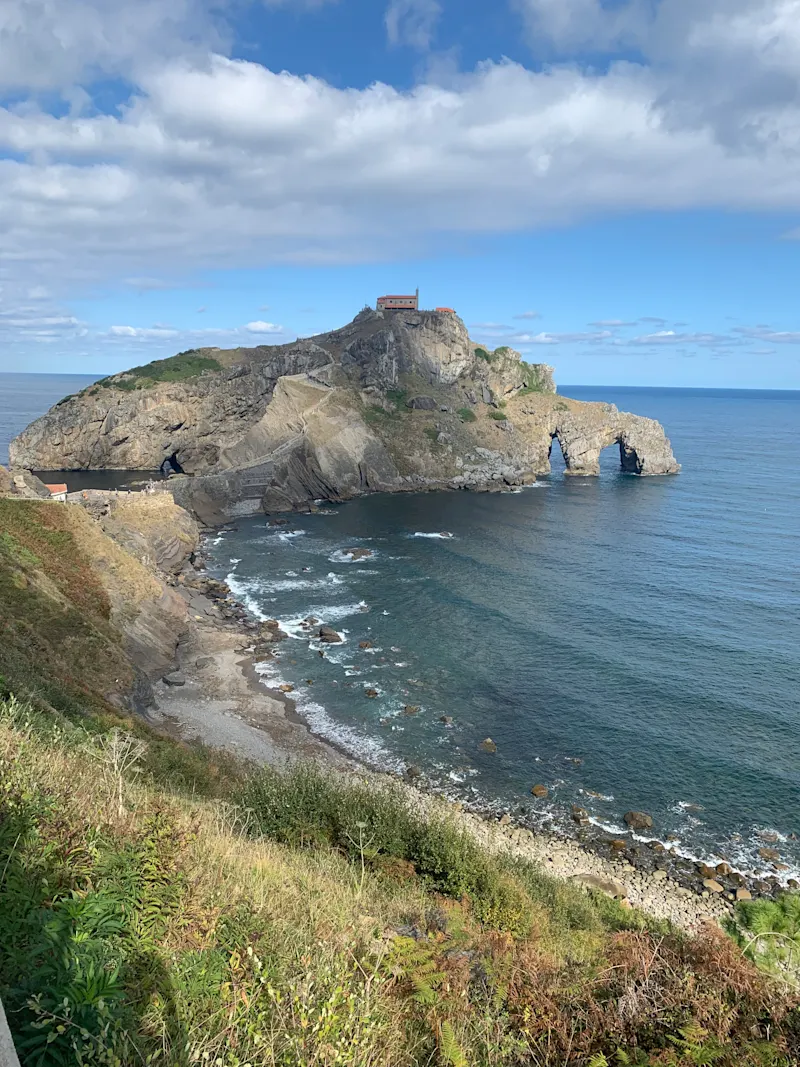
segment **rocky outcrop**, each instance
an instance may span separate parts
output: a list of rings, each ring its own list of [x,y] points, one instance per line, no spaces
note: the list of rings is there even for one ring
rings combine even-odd
[[[0,495],[14,496],[24,499],[50,499],[51,495],[44,483],[29,470],[23,469],[14,469],[8,470],[0,465]]]
[[[90,490],[68,494],[68,500],[83,506],[108,535],[146,566],[163,574],[172,575],[180,573],[199,546],[199,532],[196,521],[187,511],[176,504],[168,491],[136,493]]]
[[[660,424],[618,411],[613,405],[575,401],[557,396],[550,366],[525,364],[518,353],[504,346],[491,352],[471,342],[463,322],[453,314],[430,312],[381,312],[365,309],[347,327],[290,345],[188,354],[114,377],[60,403],[21,434],[11,446],[14,462],[42,468],[155,468],[162,465],[194,476],[169,480],[176,501],[209,525],[256,512],[306,508],[314,499],[343,500],[371,491],[405,491],[432,488],[488,489],[527,483],[549,471],[552,440],[560,442],[569,475],[597,475],[601,449],[617,445],[623,472],[640,475],[669,474],[679,469]]]

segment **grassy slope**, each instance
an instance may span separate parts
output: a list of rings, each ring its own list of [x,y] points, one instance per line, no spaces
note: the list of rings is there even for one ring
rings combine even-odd
[[[355,1067],[578,1065],[613,1063],[619,1049],[639,1064],[781,1065],[798,1062],[800,1022],[790,998],[743,959],[735,943],[718,932],[692,942],[607,900],[552,881],[530,866],[488,857],[445,816],[426,822],[409,810],[401,794],[333,779],[304,767],[283,778],[197,746],[171,741],[109,706],[99,694],[107,661],[117,646],[106,597],[83,552],[92,531],[70,525],[65,507],[0,501],[0,656],[7,689],[29,689],[37,707],[0,699],[0,993],[26,1065],[93,1064],[351,1065]]]
[[[223,774],[209,753],[156,739],[137,732],[146,752],[91,717],[83,726],[7,701],[0,706],[0,993],[26,1064],[120,1063],[298,1065],[542,1065],[622,1063],[755,1065],[796,1063],[797,1034],[787,998],[720,933],[690,941],[665,929],[648,930],[641,916],[548,879],[530,867],[488,858],[445,817],[423,823],[394,792],[334,781],[306,767],[284,777],[230,763]],[[631,1060],[614,1059],[621,1048]]]

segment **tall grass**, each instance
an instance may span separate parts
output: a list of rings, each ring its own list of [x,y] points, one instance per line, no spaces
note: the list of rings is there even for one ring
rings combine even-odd
[[[300,766],[281,774],[227,763],[206,749],[182,746],[127,723],[84,725],[7,699],[0,703],[0,992],[25,1067],[91,1064],[251,1067],[580,1067],[608,1063],[790,1067],[800,1055],[795,1001],[745,960],[735,943],[720,933],[689,940],[605,901],[553,881],[531,865],[492,859],[445,813],[424,815],[404,791]]]

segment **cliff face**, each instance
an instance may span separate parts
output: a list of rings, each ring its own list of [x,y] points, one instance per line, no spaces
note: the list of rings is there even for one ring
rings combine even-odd
[[[473,344],[462,321],[454,314],[431,312],[377,312],[366,309],[344,328],[285,346],[190,353],[112,377],[59,404],[20,435],[11,446],[12,464],[37,469],[155,469],[165,463],[194,477],[171,482],[176,500],[209,524],[251,512],[306,506],[313,498],[346,499],[363,492],[439,487],[483,489],[505,484],[520,484],[548,471],[552,440],[559,439],[569,474],[597,475],[601,449],[618,443],[622,470],[641,475],[676,473],[679,468],[659,423],[617,411],[612,405],[582,403],[557,396],[550,366],[525,364],[518,353],[503,347],[491,352]]]
[[[187,624],[186,602],[155,571],[125,550],[82,507],[0,494],[0,681],[12,691],[69,712],[88,703],[105,702],[140,710],[154,703],[149,680],[171,667],[180,636]],[[116,526],[122,531],[122,516]]]

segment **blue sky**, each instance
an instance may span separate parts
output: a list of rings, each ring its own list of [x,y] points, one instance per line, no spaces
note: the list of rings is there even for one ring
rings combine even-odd
[[[800,249],[800,0],[216,0],[8,0],[0,20],[0,281],[0,370],[111,372],[192,347],[283,342],[342,324],[382,292],[421,289],[423,306],[453,305],[482,343],[514,345],[526,359],[554,364],[558,380],[575,383],[800,388],[800,315],[796,294]]]

